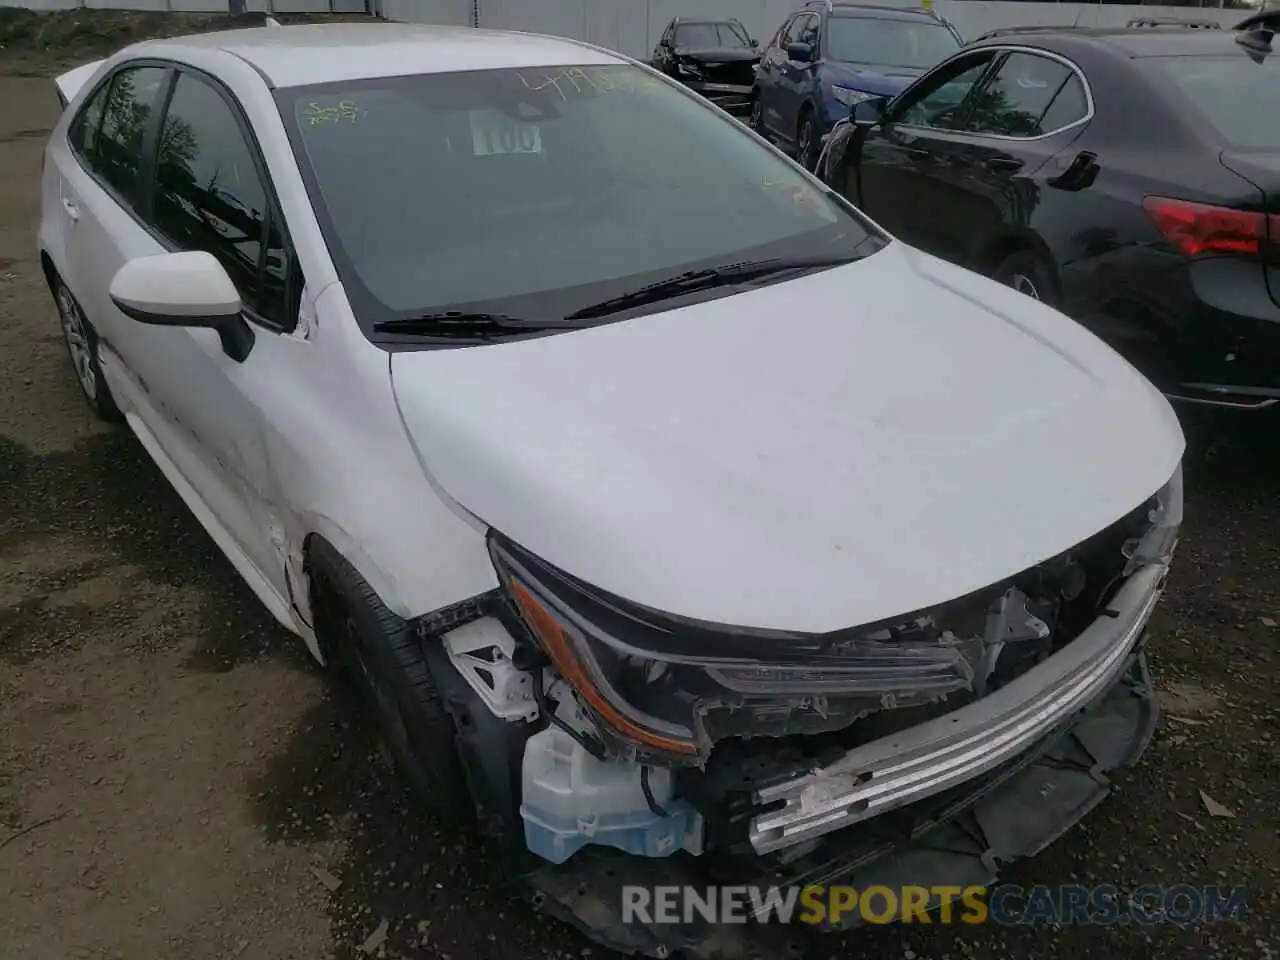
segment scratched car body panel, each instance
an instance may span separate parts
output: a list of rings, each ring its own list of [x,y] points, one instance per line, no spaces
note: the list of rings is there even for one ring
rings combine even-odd
[[[58,78],[66,112],[46,150],[39,245],[81,388],[98,414],[123,419],[265,606],[322,661],[352,668],[409,783],[436,814],[474,820],[536,903],[615,949],[654,955],[743,956],[785,933],[621,922],[619,883],[696,882],[714,872],[799,882],[915,860],[935,883],[924,827],[987,829],[969,866],[1027,855],[1067,827],[1106,790],[1103,772],[1137,759],[1152,725],[1141,642],[1182,522],[1181,434],[1165,399],[1107,346],[1041,303],[895,242],[772,146],[657,71],[588,45],[548,38],[401,24],[256,29],[142,44]],[[918,825],[885,847],[881,817]]]

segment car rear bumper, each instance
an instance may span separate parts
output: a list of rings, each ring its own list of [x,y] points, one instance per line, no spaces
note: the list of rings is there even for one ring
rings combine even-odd
[[[1110,343],[1173,400],[1245,412],[1280,407],[1280,306],[1273,300],[1259,263],[1222,258],[1191,262],[1162,260],[1155,262],[1145,259],[1129,261],[1133,267],[1122,284],[1094,277],[1093,289],[1106,291],[1103,305],[1097,312],[1087,311],[1079,318]],[[1069,301],[1066,312],[1076,315]]]

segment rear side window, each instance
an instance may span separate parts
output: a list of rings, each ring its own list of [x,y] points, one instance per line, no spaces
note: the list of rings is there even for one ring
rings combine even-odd
[[[274,214],[256,161],[256,148],[250,145],[229,102],[207,82],[188,73],[180,73],[162,129],[158,146],[154,225],[178,247],[185,250],[206,250],[218,258],[235,284],[245,306],[275,326],[292,327],[287,321],[289,261],[279,218]]]
[[[146,66],[120,70],[90,99],[74,123],[71,132],[71,144],[91,171],[116,192],[121,200],[131,207],[137,203],[144,138],[165,85],[167,70],[161,67]]]
[[[1001,63],[993,77],[976,94],[969,113],[967,127],[974,132],[1015,137],[1036,137],[1049,133],[1085,116],[1087,111],[1083,91],[1075,74],[1067,65],[1055,59],[1024,53],[1012,53]],[[1062,105],[1054,110],[1058,98],[1064,94]],[[1063,115],[1070,116],[1065,122],[1057,122]],[[1076,80],[1077,88],[1071,89],[1071,80]]]
[[[1227,142],[1236,147],[1269,149],[1280,147],[1280,58],[1272,54],[1256,62],[1242,50],[1238,55],[1219,57],[1160,57],[1137,61],[1146,69],[1156,72],[1158,82],[1163,86],[1170,86]]]
[[[110,87],[109,82],[95,94],[85,105],[73,121],[69,130],[69,141],[73,149],[90,165],[95,154],[98,135],[100,130],[103,111]]]
[[[168,71],[159,67],[142,67],[120,71],[113,79],[105,102],[93,163],[94,170],[124,199],[132,205],[137,202],[144,138],[163,88]]]

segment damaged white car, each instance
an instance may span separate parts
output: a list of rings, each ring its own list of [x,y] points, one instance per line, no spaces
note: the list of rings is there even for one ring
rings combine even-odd
[[[729,957],[790,934],[775,927],[623,923],[621,883],[985,883],[995,864],[1036,852],[1107,792],[1106,773],[1140,754],[1155,723],[1141,648],[1145,625],[1161,591],[1182,516],[1182,432],[1161,394],[1092,334],[1041,303],[898,243],[753,133],[643,65],[572,40],[394,24],[349,24],[240,31],[140,44],[60,79],[66,110],[46,149],[39,248],[81,388],[99,414],[124,420],[257,595],[320,659],[352,668],[408,781],[439,816],[475,817],[538,904],[623,952]]]

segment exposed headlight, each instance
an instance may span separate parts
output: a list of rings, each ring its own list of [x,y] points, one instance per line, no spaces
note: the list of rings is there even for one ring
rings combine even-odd
[[[700,78],[704,75],[702,69],[697,65],[684,62],[677,63],[677,71],[682,76],[696,78]]]
[[[832,86],[831,91],[832,95],[836,101],[848,107],[852,107],[858,103],[872,99],[877,95],[867,92],[839,86]]]
[[[879,625],[824,635],[751,630],[682,620],[629,603],[586,585],[494,534],[489,547],[504,588],[522,623],[560,675],[595,715],[604,735],[625,750],[670,763],[698,764],[710,751],[712,741],[705,724],[710,713],[772,703],[792,709],[818,700],[834,709],[837,701],[879,707],[889,697],[905,704],[917,696],[927,701],[970,686],[972,675],[969,653],[959,639],[942,637],[925,615],[891,628]]]

